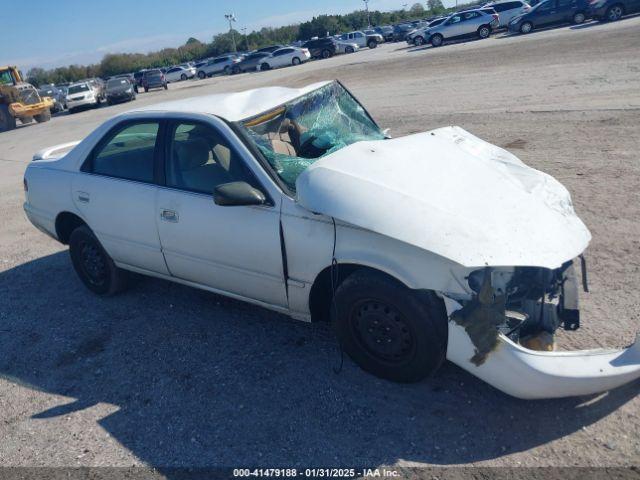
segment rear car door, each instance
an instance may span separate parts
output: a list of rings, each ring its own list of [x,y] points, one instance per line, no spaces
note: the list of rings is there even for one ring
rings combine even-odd
[[[164,256],[170,272],[175,277],[207,286],[216,290],[275,305],[287,306],[280,241],[279,202],[258,206],[221,206],[214,203],[213,193],[216,186],[235,181],[244,181],[264,192],[243,156],[249,154],[226,124],[216,117],[205,120],[178,119],[171,121],[166,133],[165,177],[164,186],[159,187],[156,208],[156,216]]]
[[[557,17],[556,22],[571,22],[574,14],[577,10],[578,6],[577,0],[557,0]]]
[[[85,161],[79,174],[74,177],[72,184],[73,201],[92,230],[114,261],[158,273],[168,274],[160,246],[155,215],[156,196],[158,189],[154,182],[160,167],[159,162],[161,121],[154,119],[142,119],[133,121],[124,121],[112,128],[96,146]]]
[[[558,13],[556,0],[548,0],[541,4],[535,11],[535,25],[540,26],[552,24],[558,22],[560,16]]]
[[[444,28],[440,29],[439,33],[441,33],[444,38],[454,38],[463,34],[462,18],[462,14],[457,14],[450,17],[446,22]]]

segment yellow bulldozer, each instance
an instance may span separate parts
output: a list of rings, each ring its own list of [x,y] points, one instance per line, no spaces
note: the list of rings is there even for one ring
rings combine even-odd
[[[16,128],[16,121],[19,120],[24,124],[29,123],[34,119],[39,123],[48,121],[51,117],[50,109],[53,105],[53,100],[49,97],[41,97],[33,85],[23,81],[20,71],[14,66],[5,66],[0,68],[0,132],[10,130]]]

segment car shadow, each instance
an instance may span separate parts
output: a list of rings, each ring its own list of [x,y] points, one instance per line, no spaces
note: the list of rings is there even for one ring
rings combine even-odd
[[[612,22],[604,22],[593,20],[592,21],[577,25],[573,25],[569,28],[572,30],[580,30],[597,26],[603,26],[608,24]],[[624,22],[624,21],[635,17],[639,17],[640,14],[634,14],[628,15],[617,21],[620,22]]]
[[[637,395],[638,382],[600,396],[544,401],[522,401],[507,396],[448,363],[434,377],[412,385],[393,384],[364,373],[346,358],[339,374],[333,372],[341,360],[328,327],[306,324],[248,304],[157,279],[136,277],[128,291],[113,298],[99,298],[87,292],[75,275],[65,251],[21,264],[0,274],[0,377],[42,392],[69,397],[51,408],[31,413],[31,418],[45,421],[107,403],[117,408],[97,423],[139,459],[171,476],[170,466],[204,467],[238,465],[338,466],[392,464],[399,459],[440,465],[467,464],[530,449],[570,434],[597,422]],[[52,431],[51,442],[66,440]]]

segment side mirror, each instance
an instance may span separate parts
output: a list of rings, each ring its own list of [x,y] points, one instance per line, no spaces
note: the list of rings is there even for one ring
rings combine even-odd
[[[266,197],[260,190],[256,189],[247,183],[242,181],[236,181],[218,185],[214,190],[213,196],[215,204],[222,206],[238,206],[263,205],[266,201]]]

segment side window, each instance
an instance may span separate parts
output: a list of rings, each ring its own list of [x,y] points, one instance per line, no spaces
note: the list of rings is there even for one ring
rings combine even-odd
[[[548,0],[540,5],[537,10],[539,12],[545,12],[551,10],[554,0]]]
[[[128,125],[117,131],[107,143],[102,145],[93,155],[91,173],[113,177],[143,182],[152,183],[154,178],[154,153],[159,126],[157,122],[143,122]]]
[[[574,0],[558,0],[558,6],[561,7],[566,7],[572,4]]]
[[[458,15],[452,16],[448,23],[449,24],[455,24],[460,22],[461,21],[461,17]]]
[[[356,33],[355,34],[355,38],[361,38],[365,36],[362,33],[358,32]]]
[[[235,181],[244,181],[256,187],[253,176],[237,153],[232,149],[224,137],[212,127],[203,124],[186,122],[174,125],[172,130],[170,152],[165,169],[167,186],[200,193],[213,194],[215,187],[222,184]]]

